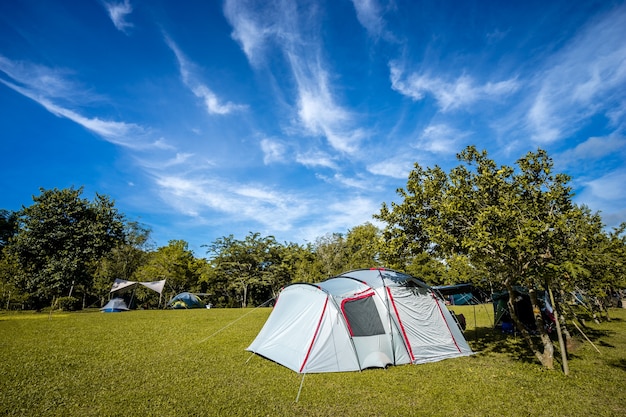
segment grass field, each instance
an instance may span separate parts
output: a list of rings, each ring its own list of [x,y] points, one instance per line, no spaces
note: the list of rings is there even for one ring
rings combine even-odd
[[[245,351],[270,313],[269,309],[232,309],[145,311],[105,314],[96,311],[73,313],[0,313],[0,416],[8,416],[357,416],[626,416],[626,309],[611,309],[613,320],[599,325],[591,323],[585,331],[601,353],[581,337],[575,352],[570,354],[570,376],[565,376],[560,370],[544,371],[529,355],[521,339],[512,336],[504,337],[491,329],[492,312],[489,307],[454,307],[454,311],[466,315],[468,327],[466,336],[477,355],[422,365],[406,365],[360,372],[305,375],[298,403],[296,399],[303,376]]]

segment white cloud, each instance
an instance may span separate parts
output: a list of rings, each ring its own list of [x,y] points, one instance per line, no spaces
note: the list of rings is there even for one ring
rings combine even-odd
[[[264,164],[268,165],[275,162],[282,162],[284,161],[286,149],[284,144],[278,141],[265,138],[260,143],[264,156]]]
[[[336,161],[328,154],[322,151],[316,150],[312,150],[302,153],[298,153],[296,156],[296,162],[297,162],[309,168],[316,167],[324,167],[332,169],[337,169],[338,167]]]
[[[597,19],[581,30],[578,36],[552,57],[536,78],[537,92],[527,113],[527,122],[534,141],[541,144],[549,143],[562,138],[578,130],[592,115],[603,114],[612,119],[614,125],[619,123],[615,116],[623,115],[625,106],[622,92],[626,87],[626,24],[626,6],[620,6]]]
[[[598,160],[604,157],[621,153],[626,153],[626,138],[618,135],[611,135],[606,137],[592,137],[581,143],[575,147],[564,152],[560,155],[560,159],[567,164],[576,163],[579,161],[594,160]]]
[[[478,101],[485,100],[495,100],[513,93],[519,89],[519,82],[515,78],[497,82],[488,82],[482,85],[477,85],[471,77],[463,75],[451,82],[415,72],[407,74],[398,62],[392,61],[390,65],[390,77],[392,89],[416,101],[423,100],[427,93],[434,97],[443,112],[460,108],[465,108]]]
[[[383,34],[384,28],[384,21],[382,17],[381,8],[376,0],[352,0],[353,5],[354,5],[359,23],[363,26],[372,37],[379,38]]]
[[[316,176],[328,183],[341,185],[343,187],[360,190],[364,190],[371,191],[378,190],[381,188],[376,184],[374,183],[372,179],[365,179],[362,175],[347,177],[341,174],[337,173],[331,177],[320,175]]]
[[[231,37],[240,44],[249,62],[254,66],[259,65],[263,60],[264,43],[275,33],[271,26],[276,20],[276,16],[268,16],[264,18],[255,13],[247,2],[239,0],[227,0],[224,4],[224,12],[225,16],[233,28]]]
[[[594,211],[600,210],[604,222],[610,227],[617,227],[626,217],[626,169],[622,167],[603,176],[586,182],[582,184],[582,191],[576,195],[575,200],[580,204],[584,204],[588,206]]]
[[[130,0],[125,0],[122,2],[113,2],[103,1],[103,4],[109,15],[115,27],[120,31],[127,33],[127,30],[133,27],[133,24],[127,21],[128,16],[132,13],[133,9],[132,5],[130,4]]]
[[[202,100],[209,115],[224,115],[238,111],[245,110],[247,106],[229,102],[223,103],[211,89],[197,79],[194,68],[194,64],[188,60],[174,41],[169,36],[164,35],[165,42],[174,54],[177,60],[182,81],[190,90],[194,95]]]
[[[317,205],[319,211],[308,213],[312,216],[316,216],[316,221],[312,222],[307,222],[307,225],[298,228],[299,237],[306,241],[313,242],[321,236],[336,232],[344,233],[355,226],[363,224],[367,222],[378,224],[373,220],[372,215],[380,211],[380,202],[357,195],[346,195],[337,200],[327,200]]]
[[[468,132],[463,132],[444,124],[434,124],[425,128],[417,145],[417,148],[438,154],[455,154],[459,148],[458,143],[471,134]]]
[[[373,174],[399,179],[407,179],[410,172],[413,168],[414,160],[404,155],[393,157],[368,165],[367,167],[367,171]]]
[[[339,104],[330,81],[330,75],[320,57],[322,48],[318,34],[317,20],[312,12],[308,15],[301,14],[297,6],[293,2],[267,3],[262,6],[239,0],[230,0],[225,3],[224,12],[233,28],[233,38],[239,42],[250,63],[255,67],[264,61],[265,44],[270,42],[278,48],[287,61],[296,86],[295,93],[296,119],[307,135],[325,137],[330,145],[337,151],[350,154],[355,152],[364,135],[363,131],[355,126],[354,115]]]
[[[104,139],[114,144],[134,149],[145,149],[151,147],[145,140],[146,132],[144,128],[136,124],[123,122],[103,120],[99,118],[92,118],[86,117],[73,110],[65,108],[56,104],[47,98],[40,95],[26,88],[21,87],[1,79],[0,82],[24,96],[29,98],[41,105],[48,111],[56,116],[66,118],[80,125],[98,135]]]
[[[155,173],[156,183],[160,188],[159,192],[162,200],[184,214],[201,218],[211,212],[218,212],[228,215],[232,221],[254,221],[272,230],[281,231],[288,230],[293,223],[308,213],[308,203],[284,190],[277,191],[260,184],[250,183],[234,183],[221,179],[210,179],[199,177],[188,177],[163,173]]]

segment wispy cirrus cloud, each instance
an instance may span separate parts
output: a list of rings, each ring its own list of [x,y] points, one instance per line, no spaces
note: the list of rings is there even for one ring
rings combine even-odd
[[[616,134],[604,137],[592,137],[574,147],[563,152],[559,156],[559,160],[566,164],[574,164],[580,161],[596,160],[613,155],[626,155],[626,137]]]
[[[127,20],[133,10],[130,0],[124,0],[123,2],[109,1],[102,1],[102,3],[105,8],[115,27],[120,31],[125,33],[134,26]]]
[[[232,36],[240,45],[249,61],[255,68],[270,62],[265,58],[270,46],[279,48],[280,53],[286,60],[295,84],[294,110],[297,120],[307,135],[325,137],[331,147],[337,151],[350,154],[356,151],[365,134],[362,130],[356,127],[354,115],[343,106],[339,104],[330,81],[329,71],[321,57],[321,39],[318,35],[319,20],[315,15],[315,7],[303,11],[293,2],[267,3],[237,0],[227,0],[224,6],[224,13],[233,28]]]
[[[68,119],[80,125],[108,141],[117,145],[139,150],[153,147],[154,143],[149,138],[147,129],[137,124],[111,120],[107,120],[97,117],[88,117],[80,113],[79,108],[102,98],[86,92],[69,79],[70,71],[57,69],[21,61],[13,61],[0,55],[0,69],[10,80],[0,78],[0,82],[22,95],[38,103],[55,116]]]
[[[159,192],[163,200],[167,201],[179,211],[193,217],[198,217],[200,221],[208,221],[202,217],[210,212],[215,211],[229,215],[232,221],[254,221],[271,230],[281,231],[288,230],[292,224],[308,214],[308,202],[297,195],[289,194],[286,190],[277,191],[261,184],[249,183],[233,183],[228,180],[168,173],[162,173],[156,175],[156,183],[159,187]]]
[[[407,73],[401,64],[393,60],[389,65],[392,89],[416,101],[424,99],[427,94],[432,95],[443,112],[467,107],[479,101],[490,100],[496,100],[509,95],[517,91],[519,87],[518,81],[514,78],[496,82],[488,82],[481,85],[476,83],[473,78],[467,75],[462,75],[452,81],[416,72]]]
[[[370,164],[366,167],[367,171],[373,174],[398,179],[407,179],[415,161],[411,156],[405,154],[395,156],[374,162]]]
[[[332,156],[325,152],[318,150],[310,150],[305,152],[299,153],[296,156],[296,161],[302,165],[309,168],[318,167],[323,167],[335,170],[339,168],[336,161]]]
[[[247,105],[236,104],[229,102],[223,102],[210,88],[200,81],[196,75],[195,65],[190,61],[186,57],[178,46],[168,35],[164,34],[165,42],[176,57],[179,68],[180,75],[183,82],[195,96],[201,99],[207,111],[211,115],[226,115],[235,112],[247,109]]]
[[[358,21],[367,31],[373,38],[379,38],[384,35],[385,25],[382,15],[382,9],[377,0],[351,0],[355,9]]]
[[[626,6],[622,5],[599,17],[583,28],[573,40],[549,59],[544,68],[535,76],[536,92],[532,97],[526,117],[527,125],[535,142],[542,144],[550,143],[576,131],[593,115],[604,114],[615,123],[619,123],[626,107],[623,92],[626,87],[626,27]]]
[[[428,151],[437,154],[453,154],[458,151],[460,142],[471,134],[471,132],[464,132],[454,128],[446,124],[431,124],[424,129],[416,146],[419,149]]]

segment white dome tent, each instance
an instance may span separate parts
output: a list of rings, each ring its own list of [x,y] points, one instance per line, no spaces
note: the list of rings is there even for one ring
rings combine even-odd
[[[468,355],[472,352],[460,329],[444,303],[428,285],[408,275],[385,269],[363,269],[347,272],[317,284],[292,284],[282,290],[273,311],[262,329],[247,350],[268,358],[300,374],[330,372],[358,371],[368,368],[412,363],[417,364]]]

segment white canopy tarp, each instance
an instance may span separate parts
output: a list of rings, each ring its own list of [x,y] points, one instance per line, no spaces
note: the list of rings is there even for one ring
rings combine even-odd
[[[111,293],[122,290],[122,289],[129,288],[135,285],[139,284],[151,289],[160,294],[162,293],[166,280],[147,282],[130,281],[121,279],[115,279],[110,292]]]

